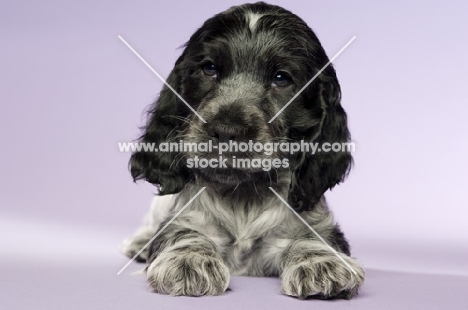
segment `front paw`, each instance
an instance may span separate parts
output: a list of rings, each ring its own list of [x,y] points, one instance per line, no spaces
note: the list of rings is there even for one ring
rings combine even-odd
[[[183,295],[190,296],[213,295],[222,295],[228,287],[230,278],[229,270],[218,254],[214,253],[184,252],[173,251],[165,253],[160,253],[152,263],[147,267],[147,279],[150,285],[157,293],[168,294],[176,296]]]
[[[364,271],[357,261],[343,254],[339,254],[352,268],[356,274],[335,255],[314,257],[286,266],[282,274],[282,291],[284,294],[301,298],[312,297],[324,299],[339,298],[344,298],[349,299],[358,294],[358,290],[364,281]]]

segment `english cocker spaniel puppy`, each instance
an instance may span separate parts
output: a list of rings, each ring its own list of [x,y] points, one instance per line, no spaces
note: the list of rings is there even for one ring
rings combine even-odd
[[[132,257],[155,236],[154,240],[136,259],[147,262],[146,273],[151,288],[157,293],[192,296],[224,294],[229,285],[230,275],[281,277],[282,283],[281,292],[301,298],[350,298],[356,295],[364,280],[364,271],[357,261],[351,257],[349,245],[327,206],[323,193],[342,181],[349,171],[352,158],[349,150],[325,152],[290,152],[276,148],[271,152],[257,152],[251,149],[242,152],[231,149],[223,153],[224,162],[218,167],[193,165],[195,161],[219,159],[218,146],[235,142],[270,144],[286,142],[317,143],[345,143],[350,140],[346,115],[340,103],[340,87],[333,66],[329,65],[306,89],[299,91],[329,60],[316,35],[299,17],[280,7],[260,2],[233,7],[209,19],[192,35],[167,80],[174,90],[165,86],[148,114],[148,120],[139,142],[160,145],[168,142],[201,143],[210,141],[211,151],[182,148],[173,152],[137,151],[132,154],[129,165],[134,180],[143,179],[157,186],[160,196],[155,199],[144,226],[122,244],[124,253]],[[268,169],[263,166],[236,165],[236,159],[241,158],[264,163],[266,159],[280,164]],[[278,114],[285,104],[294,98],[291,104]]]

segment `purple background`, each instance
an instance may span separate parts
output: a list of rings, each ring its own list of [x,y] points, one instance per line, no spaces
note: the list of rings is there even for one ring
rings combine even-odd
[[[12,271],[16,262],[26,262],[30,269],[34,266],[94,264],[111,260],[116,273],[126,261],[117,251],[117,244],[137,227],[148,207],[155,188],[143,183],[133,184],[127,169],[129,154],[119,152],[117,143],[131,141],[138,136],[145,108],[158,95],[163,83],[116,37],[121,34],[163,77],[167,76],[182,49],[178,49],[208,17],[242,1],[132,1],[127,2],[86,0],[74,3],[62,1],[2,1],[0,11],[0,104],[1,169],[0,174],[0,264]],[[356,144],[355,167],[346,182],[328,193],[327,197],[354,250],[354,254],[367,268],[391,271],[468,276],[468,219],[467,178],[468,139],[466,81],[468,45],[466,39],[468,4],[464,1],[437,2],[399,0],[382,2],[370,1],[272,1],[298,14],[314,29],[331,58],[353,35],[358,37],[334,62],[343,91],[343,104],[349,115],[352,136]]]

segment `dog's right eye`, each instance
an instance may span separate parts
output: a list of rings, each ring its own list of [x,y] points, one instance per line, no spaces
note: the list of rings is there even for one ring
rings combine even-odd
[[[284,87],[289,85],[292,81],[291,77],[287,73],[280,71],[275,74],[271,85],[274,87]]]
[[[217,69],[215,65],[211,63],[210,63],[203,65],[203,71],[206,76],[214,78],[217,77]]]

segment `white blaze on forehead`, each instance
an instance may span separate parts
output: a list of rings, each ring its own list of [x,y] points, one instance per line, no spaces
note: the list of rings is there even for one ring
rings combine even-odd
[[[249,25],[249,29],[250,27],[251,31],[254,31],[256,27],[256,25],[258,21],[262,16],[263,15],[251,12],[248,12],[246,15]]]

